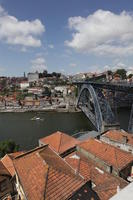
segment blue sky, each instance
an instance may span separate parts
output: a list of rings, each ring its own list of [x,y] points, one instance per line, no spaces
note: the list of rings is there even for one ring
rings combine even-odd
[[[24,0],[20,1],[16,0],[0,0],[0,75],[14,76],[23,75],[24,72],[47,69],[49,72],[55,71],[62,72],[66,74],[72,74],[80,72],[85,72],[94,71],[99,72],[103,70],[110,69],[115,70],[116,68],[123,67],[131,71],[133,68],[133,2],[129,0],[84,0]]]

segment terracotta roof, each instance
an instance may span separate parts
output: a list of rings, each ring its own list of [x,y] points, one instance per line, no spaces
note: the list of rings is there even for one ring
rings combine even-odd
[[[94,162],[90,159],[85,158],[85,157],[77,152],[74,153],[66,157],[65,160],[66,161],[86,179],[84,180],[91,180],[95,185],[93,188],[94,190],[102,200],[107,200],[117,193],[117,187],[120,186],[120,188],[124,188],[128,183],[124,180],[120,178],[114,176],[106,172]]]
[[[22,155],[17,157],[14,161],[14,165],[21,184],[27,199],[32,200],[64,200],[68,198],[69,197],[85,183],[83,179],[79,176],[75,176],[75,173],[73,169],[61,158],[46,145],[47,146],[40,147],[26,153]]]
[[[68,199],[70,200],[100,200],[100,199],[97,194],[94,190],[93,191],[91,187],[90,189],[90,182],[88,182],[84,185],[77,191],[75,192],[77,193],[73,194],[73,196]]]
[[[5,166],[12,176],[12,178],[15,174],[15,169],[13,163],[13,159],[14,159],[19,155],[23,154],[25,152],[14,152],[16,153],[6,154],[1,160],[1,161],[3,164]]]
[[[113,130],[109,130],[111,131],[108,131],[104,134],[102,136],[110,139],[111,140],[121,143],[123,143],[123,140],[125,136],[127,139],[127,144],[132,145],[133,147],[133,135],[128,133],[124,131]]]
[[[49,136],[45,137],[40,139],[39,141],[44,144],[49,144],[52,149],[58,153],[61,154],[68,150],[69,149],[73,148],[74,147],[78,144],[80,143],[80,141],[74,138],[73,137],[66,134],[62,132],[58,131],[54,133]]]
[[[132,162],[133,162],[133,155],[120,149],[108,144],[103,142],[96,139],[90,139],[86,141],[79,144],[79,147],[87,151],[103,161],[109,165],[113,166],[114,167],[119,170],[122,169],[128,164]]]

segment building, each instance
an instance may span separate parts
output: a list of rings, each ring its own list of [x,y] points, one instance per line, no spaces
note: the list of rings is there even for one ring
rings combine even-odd
[[[90,139],[83,142],[78,145],[77,146],[77,150],[81,153],[88,158],[93,160],[107,172],[114,175],[119,176],[126,180],[127,180],[127,178],[131,176],[132,172],[133,162],[133,155],[118,148],[103,142],[96,139]]]
[[[1,160],[2,163],[6,168],[12,177],[14,177],[15,173],[16,173],[15,170],[13,162],[16,157],[24,153],[25,152],[20,151],[22,152],[17,152],[9,154],[6,154]]]
[[[2,200],[6,199],[7,196],[12,196],[14,194],[14,190],[12,181],[12,177],[10,173],[9,172],[2,163],[0,160],[0,199]]]
[[[22,81],[21,83],[20,81],[20,86],[21,90],[27,89],[29,86],[29,82],[27,81]]]
[[[28,82],[31,83],[38,82],[39,78],[39,73],[37,72],[33,73],[28,73]]]
[[[68,94],[68,90],[67,86],[57,86],[53,89],[55,89],[55,91],[60,92],[64,95],[62,96],[66,96]]]
[[[16,186],[18,193],[20,199],[27,200],[77,200],[76,195],[83,193],[86,197],[82,200],[90,199],[99,200],[98,196],[96,194],[91,188],[90,184],[83,179],[80,175],[76,175],[74,170],[60,157],[47,145],[40,147],[27,152],[15,158],[14,163],[15,168],[16,172]],[[88,190],[85,189],[87,186]]]
[[[125,151],[129,152],[133,154],[133,135],[128,133],[124,131],[114,130],[110,130],[106,132],[100,136],[100,140],[109,144],[117,147]]]
[[[31,94],[37,95],[41,96],[45,90],[43,89],[45,88],[35,87],[30,87],[32,88],[28,88],[28,93]]]
[[[58,131],[46,137],[40,139],[39,142],[39,146],[40,146],[44,145],[49,144],[50,147],[57,153],[63,157],[64,156],[76,150],[76,145],[80,143],[80,141],[62,132]]]
[[[126,181],[121,178],[115,176],[104,171],[102,167],[99,167],[99,165],[91,159],[89,159],[87,158],[77,151],[71,154],[70,154],[64,158],[67,163],[74,169],[75,169],[77,174],[81,174],[84,178],[87,181],[91,180],[91,182],[93,189],[97,194],[101,200],[106,200],[110,199],[113,195],[117,194],[119,188],[119,190],[120,190],[127,186],[128,184]]]

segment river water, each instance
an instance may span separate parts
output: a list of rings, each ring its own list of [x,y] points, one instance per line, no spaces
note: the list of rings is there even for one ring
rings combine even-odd
[[[46,136],[58,130],[63,131],[71,135],[75,134],[77,132],[82,131],[91,130],[94,128],[93,127],[89,121],[85,116],[83,113],[66,113],[48,112],[44,112],[46,113],[41,113],[37,114],[44,121],[32,121],[31,118],[33,118],[36,114],[37,113],[0,113],[0,141],[11,139],[13,140],[18,144],[19,144],[21,149],[30,149],[38,145],[38,139]],[[127,130],[130,112],[130,110],[125,108],[118,111],[118,118],[123,129]]]

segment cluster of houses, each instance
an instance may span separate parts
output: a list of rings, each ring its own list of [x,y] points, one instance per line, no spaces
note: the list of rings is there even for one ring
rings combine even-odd
[[[52,104],[57,105],[61,103],[65,107],[67,103],[65,98],[73,93],[73,88],[69,82],[67,77],[63,75],[58,73],[54,73],[48,74],[49,73],[41,74],[37,72],[36,72],[34,73],[28,73],[27,78],[26,76],[18,78],[11,78],[1,77],[0,80],[0,110],[11,109],[24,109],[30,108],[34,109],[37,108],[42,109],[42,107],[51,106]]]
[[[4,156],[0,161],[0,199],[3,200],[75,200],[118,200],[123,200],[123,198],[130,200],[133,199],[133,193],[128,191],[133,191],[133,136],[125,131],[110,130],[95,138],[89,138],[80,140],[59,131],[40,139],[38,147],[29,151],[12,153]],[[124,198],[126,194],[128,198]]]
[[[122,80],[119,74],[115,74],[115,75],[110,74],[106,71],[102,73],[79,73],[74,75],[68,76],[66,76],[60,73],[52,72],[54,73],[48,73],[46,70],[42,73],[35,72],[33,73],[28,73],[26,78],[25,73],[23,77],[11,77],[13,78],[7,77],[0,77],[0,110],[11,109],[16,109],[26,108],[24,109],[30,108],[34,109],[37,108],[42,109],[42,107],[51,106],[52,103],[56,105],[62,103],[60,104],[67,108],[68,101],[66,101],[67,97],[71,97],[68,99],[72,99],[75,95],[76,97],[76,87],[74,87],[72,83],[76,81],[92,80],[94,81],[99,80],[108,81],[114,83],[123,81],[125,80]],[[132,82],[133,76],[129,79],[124,81]],[[120,94],[119,93],[118,96],[118,100],[120,96]],[[71,103],[74,105],[75,102]]]

